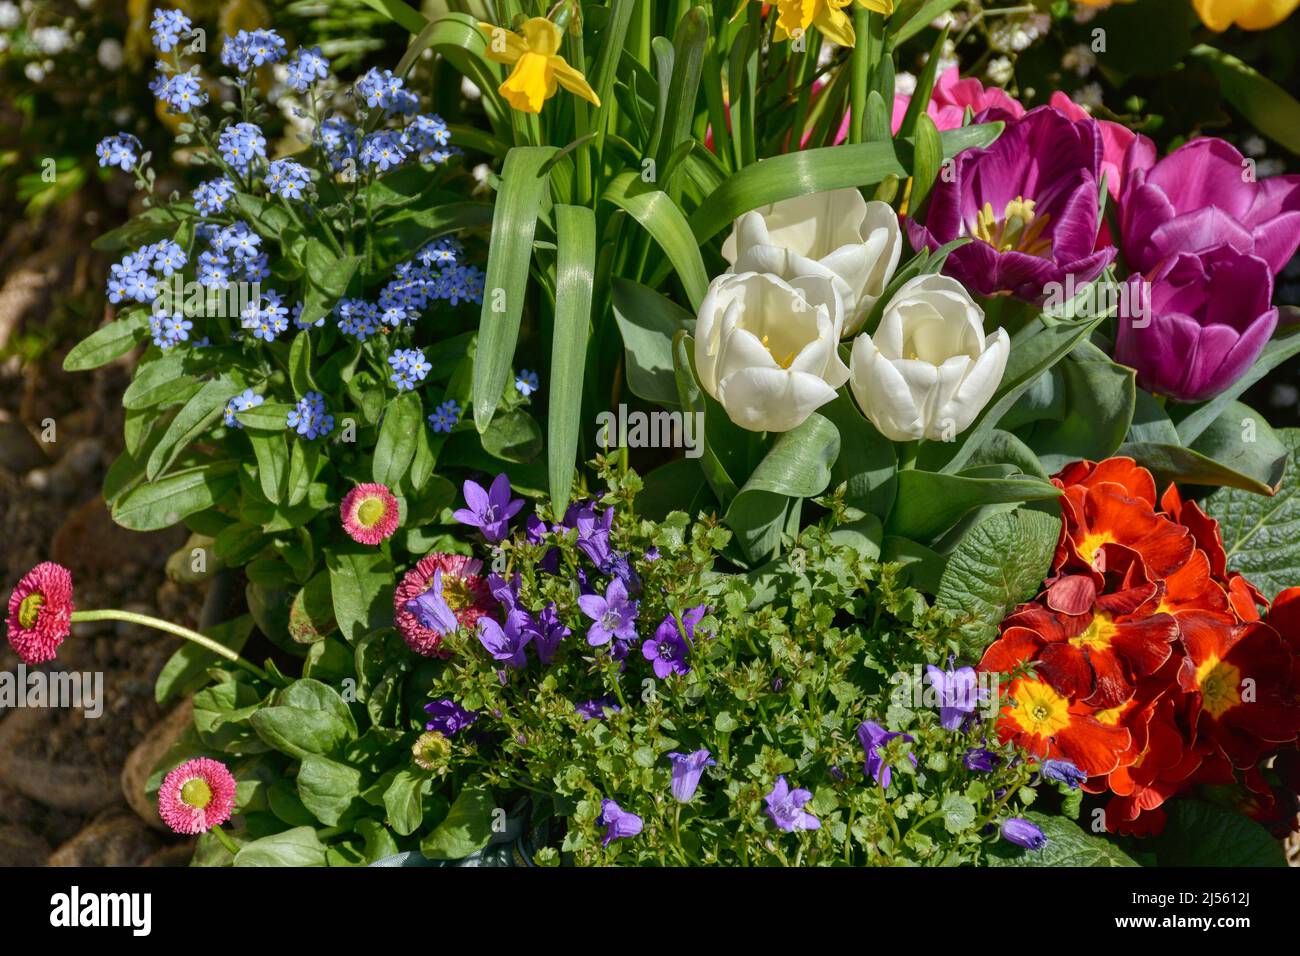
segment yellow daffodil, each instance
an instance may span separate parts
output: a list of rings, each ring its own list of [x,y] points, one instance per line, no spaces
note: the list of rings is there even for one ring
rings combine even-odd
[[[542,17],[533,17],[524,22],[519,34],[488,23],[478,24],[487,36],[487,55],[492,61],[515,67],[498,91],[514,109],[529,113],[539,113],[545,101],[555,94],[558,85],[599,107],[600,100],[581,72],[568,64],[559,53],[563,32],[557,25]]]
[[[855,0],[777,0],[777,20],[774,35],[777,40],[803,37],[810,26],[814,26],[826,37],[840,46],[851,47],[856,43],[851,18],[843,9],[853,4]],[[856,0],[858,6],[887,16],[893,12],[895,0]]]
[[[1284,20],[1300,6],[1300,0],[1193,0],[1193,4],[1202,22],[1215,32],[1222,32],[1235,23],[1239,27],[1246,30],[1262,30],[1272,28]]]

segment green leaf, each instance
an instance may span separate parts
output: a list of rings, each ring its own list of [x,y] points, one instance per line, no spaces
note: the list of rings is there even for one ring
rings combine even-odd
[[[339,258],[322,242],[311,238],[304,246],[304,265],[306,272],[303,309],[298,321],[304,326],[310,326],[328,313],[345,293],[362,259],[359,255]]]
[[[839,454],[840,434],[835,425],[820,414],[814,413],[797,427],[780,435],[730,504],[722,522],[732,529],[743,552],[754,564],[765,560],[778,548],[791,500],[816,496],[826,489],[831,477],[831,467]]]
[[[907,469],[899,471],[897,499],[884,527],[887,533],[925,543],[932,541],[974,508],[993,504],[1055,499],[1061,493],[1049,481],[1017,473],[1009,466],[1004,468],[986,467],[955,475]]]
[[[487,845],[493,835],[493,816],[498,806],[490,791],[486,787],[470,785],[463,789],[456,798],[443,822],[422,841],[420,847],[422,853],[432,859],[453,860],[466,857]]]
[[[289,453],[284,432],[250,431],[248,437],[253,449],[257,465],[259,482],[262,492],[271,503],[278,504],[284,500],[289,460]]]
[[[697,239],[681,210],[666,193],[656,187],[643,182],[637,173],[629,171],[619,175],[607,186],[602,198],[627,212],[654,238],[667,257],[682,284],[692,308],[698,309],[707,290],[709,282]]]
[[[329,572],[335,620],[344,636],[353,645],[369,631],[379,627],[392,627],[392,563],[380,553],[371,551],[359,552],[347,552],[331,549],[325,554]]]
[[[990,847],[988,865],[993,866],[1034,867],[1137,867],[1137,863],[1106,837],[1090,834],[1066,817],[1046,814],[1036,811],[1026,811],[1021,815],[1039,827],[1047,838],[1047,844],[1039,850],[1031,851],[1002,840]]]
[[[913,157],[912,186],[908,201],[910,210],[921,210],[932,188],[940,173],[944,157],[939,132],[932,119],[924,113],[917,116]]]
[[[326,866],[326,848],[312,827],[298,827],[252,841],[240,848],[234,860],[234,866],[321,867]]]
[[[146,470],[147,479],[152,481],[168,467],[190,442],[208,430],[220,419],[229,399],[240,391],[242,378],[236,375],[224,374],[207,382],[180,409],[167,427],[148,459]]]
[[[425,427],[419,395],[414,390],[401,393],[386,406],[375,448],[372,474],[374,481],[385,485],[391,489],[397,488],[411,464],[421,430]]]
[[[661,130],[647,152],[654,156],[660,174],[666,173],[669,158],[679,145],[691,138],[704,52],[708,38],[708,18],[703,7],[693,6],[678,20],[674,36],[671,80],[666,89],[666,107]]]
[[[304,396],[307,392],[317,389],[311,374],[312,360],[312,351],[311,340],[308,330],[304,329],[297,334],[291,345],[288,362],[290,382],[295,394]]]
[[[1167,824],[1162,834],[1152,840],[1159,865],[1174,867],[1285,867],[1287,863],[1281,842],[1274,838],[1263,826],[1242,814],[1204,801],[1188,798],[1180,798],[1166,802]]]
[[[551,386],[548,413],[548,477],[553,513],[563,515],[570,497],[578,452],[582,414],[583,383],[591,315],[591,303],[596,257],[596,228],[593,212],[585,207],[558,204],[555,208],[557,240],[555,315],[550,374]]]
[[[1295,479],[1300,473],[1300,429],[1289,428],[1277,431],[1277,436],[1288,450],[1286,469],[1287,479],[1273,497],[1267,497],[1225,487],[1206,498],[1202,505],[1210,516],[1218,519],[1226,553],[1228,567],[1245,575],[1263,591],[1270,601],[1282,590],[1300,581],[1300,484]]]
[[[362,774],[357,768],[317,755],[309,755],[302,760],[297,777],[297,789],[304,806],[321,822],[327,826],[335,826],[360,796]]]
[[[1063,420],[1058,422],[1040,422],[1022,434],[1026,444],[1037,454],[1045,471],[1055,473],[1069,463],[1081,459],[1099,461],[1111,456],[1125,439],[1133,417],[1136,399],[1135,373],[1131,369],[1118,365],[1091,343],[1084,340],[1049,373],[1062,395]]]
[[[884,519],[892,508],[897,487],[897,459],[894,444],[883,436],[859,411],[847,394],[841,392],[835,400],[819,409],[819,413],[834,423],[840,434],[839,453],[835,460],[830,483],[833,488],[845,482],[847,503]]]
[[[150,314],[147,309],[137,309],[124,315],[96,331],[73,347],[64,358],[63,367],[65,371],[73,372],[90,370],[102,366],[127,353],[141,341],[149,328]]]
[[[215,653],[189,641],[183,641],[163,666],[155,682],[155,700],[161,704],[173,698],[194,693],[208,681],[208,670],[221,663],[222,659]],[[245,614],[231,620],[205,629],[202,634],[237,653],[242,649],[252,631],[253,621],[251,615]]]
[[[721,406],[700,387],[694,368],[693,349],[693,338],[685,331],[674,336],[673,357],[682,414],[704,414],[704,434],[694,436],[700,450],[699,463],[709,486],[720,503],[728,505],[740,489],[729,471],[739,464],[734,459],[741,456],[728,456],[728,450],[737,448],[739,444],[735,439],[736,426],[729,420]]]
[[[942,804],[943,820],[945,828],[950,834],[958,834],[968,829],[974,824],[976,816],[976,809],[972,802],[965,796],[955,793],[950,793],[944,799]]]
[[[112,511],[113,520],[123,527],[137,531],[159,530],[175,524],[190,515],[211,507],[237,484],[238,461],[224,461],[177,471],[163,478],[140,485],[125,493],[115,501]]]
[[[1060,518],[1037,511],[1017,510],[993,515],[977,525],[964,536],[949,556],[935,599],[935,606],[958,614],[963,655],[970,660],[976,660],[997,634],[999,625],[1011,610],[1037,593],[1050,566],[1060,532]]]
[[[680,331],[693,332],[696,318],[662,295],[646,286],[616,276],[611,283],[613,311],[623,343],[628,386],[634,395],[670,408],[678,407],[680,403],[672,354],[674,336]]]
[[[429,792],[431,779],[428,775],[409,770],[401,770],[393,778],[383,796],[387,822],[399,836],[407,836],[418,831],[423,819],[423,796]]]
[[[529,463],[542,451],[543,441],[541,430],[534,418],[524,408],[517,408],[507,413],[496,417],[482,435],[481,442],[484,451],[496,458],[513,463]]]
[[[249,719],[259,738],[273,748],[302,760],[311,755],[328,755],[357,737],[357,727],[348,705],[334,689],[316,680],[299,679],[275,694],[272,705],[257,710]]]
[[[501,174],[501,188],[497,197],[490,240],[478,344],[475,354],[472,394],[475,424],[481,435],[489,426],[509,379],[527,290],[536,223],[548,179],[540,171],[558,151],[553,147],[514,147],[507,155]]]
[[[1294,154],[1300,154],[1300,102],[1275,83],[1238,58],[1207,45],[1201,44],[1191,48],[1190,56],[1208,65],[1218,78],[1224,98],[1255,128]]]

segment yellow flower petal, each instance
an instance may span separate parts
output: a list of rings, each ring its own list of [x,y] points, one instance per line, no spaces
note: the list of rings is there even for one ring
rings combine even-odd
[[[556,93],[556,79],[547,57],[529,51],[520,57],[509,77],[499,86],[499,92],[514,109],[529,113],[539,113],[546,99]]]
[[[600,107],[600,101],[594,89],[590,86],[583,73],[570,65],[562,57],[552,56],[549,62],[555,78],[564,89],[587,100],[596,106]]]
[[[1193,4],[1204,25],[1217,32],[1224,31],[1234,24],[1246,30],[1262,30],[1272,28],[1290,16],[1300,4],[1300,0],[1193,0]]]
[[[814,24],[824,36],[840,46],[852,48],[855,44],[855,37],[851,19],[841,10],[828,4],[818,9]]]
[[[895,8],[894,0],[856,0],[859,5],[871,11],[887,16],[893,13]]]
[[[775,33],[775,39],[782,40],[805,34],[808,27],[812,24],[816,8],[820,0],[777,0],[777,19]]]
[[[544,17],[533,17],[524,22],[521,29],[524,40],[528,47],[529,51],[544,56],[553,56],[559,52],[564,32],[555,24]]]
[[[485,35],[487,46],[487,55],[490,60],[508,65],[513,64],[528,51],[527,45],[522,37],[503,27],[481,21],[478,26]]]

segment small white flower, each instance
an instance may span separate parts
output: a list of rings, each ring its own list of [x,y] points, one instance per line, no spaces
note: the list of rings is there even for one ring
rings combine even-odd
[[[21,13],[17,5],[9,0],[0,0],[0,29],[11,29],[17,26],[21,21]]]
[[[1004,328],[985,336],[983,313],[960,283],[944,275],[926,274],[908,281],[888,303],[874,335],[861,334],[854,342],[850,362],[850,387],[865,416],[888,438],[897,442],[916,439],[949,440],[968,428],[999,387],[1009,355],[1010,341]]]
[[[467,77],[462,77],[461,84],[461,92],[469,101],[478,101],[481,97],[481,89]]]
[[[105,38],[98,45],[96,56],[99,63],[106,69],[112,71],[118,70],[122,67],[124,60],[122,44],[114,38]]]

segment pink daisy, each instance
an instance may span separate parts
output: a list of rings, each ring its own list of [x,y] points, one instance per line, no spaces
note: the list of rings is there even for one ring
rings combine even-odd
[[[205,832],[229,820],[234,808],[236,781],[223,763],[207,758],[197,758],[188,761],[168,773],[161,786],[158,797],[160,816],[171,829],[179,834],[192,835]]]
[[[24,575],[11,595],[8,607],[8,641],[25,664],[37,664],[54,659],[60,646],[70,633],[71,617],[74,609],[72,579],[69,569],[52,562],[43,562]]]
[[[429,594],[424,603],[430,603],[429,598],[441,597],[440,604],[449,610],[460,627],[473,628],[479,619],[493,611],[494,602],[486,581],[480,574],[482,562],[465,556],[442,553],[433,553],[423,558],[407,573],[395,590],[394,601],[395,623],[409,647],[418,654],[428,657],[437,654],[445,631],[424,611],[417,600],[427,595],[436,577],[441,585],[441,595]]]
[[[369,545],[377,545],[394,533],[399,523],[399,502],[385,485],[377,483],[364,483],[356,486],[344,498],[340,507],[340,515],[344,528],[354,541]]]

